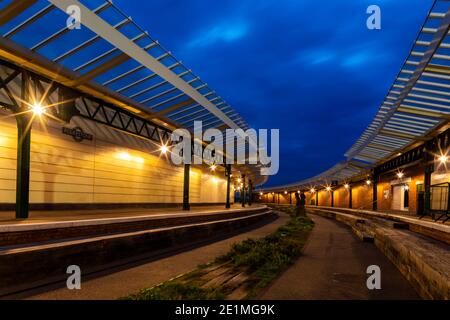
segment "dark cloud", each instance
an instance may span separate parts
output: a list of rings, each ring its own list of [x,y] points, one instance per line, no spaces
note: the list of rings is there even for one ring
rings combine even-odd
[[[281,139],[280,170],[278,175],[269,179],[268,185],[287,183],[309,177],[327,169],[343,159],[343,155],[370,122],[401,66],[431,5],[433,0],[358,1],[352,0],[326,0],[322,1],[280,0],[255,1],[231,0],[227,1],[195,0],[158,0],[146,1],[116,0],[115,2],[188,66],[192,69],[244,116],[251,126],[257,128],[280,128]],[[371,31],[366,28],[366,8],[371,4],[380,5],[382,13],[382,30]]]

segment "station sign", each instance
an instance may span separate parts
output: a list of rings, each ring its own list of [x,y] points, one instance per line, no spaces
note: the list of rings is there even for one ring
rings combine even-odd
[[[93,135],[85,132],[83,130],[81,127],[77,127],[71,128],[63,127],[62,129],[62,133],[66,135],[72,136],[75,141],[77,142],[81,142],[85,140],[92,141],[93,139]]]

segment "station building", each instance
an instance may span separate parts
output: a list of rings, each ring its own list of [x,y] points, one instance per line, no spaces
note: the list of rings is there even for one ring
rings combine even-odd
[[[380,163],[375,168],[355,169],[356,163],[341,165],[337,166],[327,173],[332,175],[327,179],[322,177],[306,181],[301,184],[286,185],[262,191],[258,194],[259,200],[266,203],[285,204],[296,204],[295,193],[304,193],[306,197],[306,205],[315,206],[336,207],[399,213],[410,215],[419,215],[434,214],[438,217],[447,218],[449,209],[450,158],[445,151],[449,148],[448,143],[450,132],[446,124],[437,136],[429,140],[428,145],[441,146],[434,150],[427,147],[427,143],[423,143],[407,152]],[[347,171],[361,170],[360,173],[341,180],[335,174],[346,169]]]
[[[30,203],[33,208],[105,207],[117,204],[148,205],[181,204],[183,200],[183,188],[184,170],[183,166],[173,166],[168,158],[169,154],[162,154],[158,144],[109,128],[88,120],[74,118],[69,124],[62,124],[50,119],[34,120],[31,138],[30,179]],[[0,120],[1,131],[0,136],[0,207],[6,210],[14,210],[16,195],[17,130],[15,119],[10,117]],[[226,178],[223,171],[212,172],[209,167],[190,168],[190,203],[195,204],[226,204]],[[90,137],[77,142],[71,135],[63,133],[64,128],[77,128]],[[234,192],[231,188],[230,195],[233,203]],[[1,116],[8,116],[4,111]]]
[[[248,129],[248,124],[225,100],[111,1],[81,1],[39,0],[35,1],[7,1],[0,5],[0,94],[0,210],[15,210],[17,218],[26,218],[30,209],[113,208],[124,206],[178,206],[223,204],[228,206],[234,202],[235,188],[247,192],[268,178],[261,176],[257,167],[248,165],[174,165],[170,160],[170,133],[179,128],[192,132],[195,121],[202,121],[204,129],[215,128],[223,132],[227,129]],[[67,6],[77,10],[82,19],[68,22]]]
[[[406,59],[373,120],[355,143],[345,154],[345,160],[326,171],[311,178],[282,186],[260,189],[257,196],[264,203],[295,204],[295,192],[304,193],[307,205],[384,211],[413,215],[430,215],[437,220],[448,221],[450,214],[450,163],[449,126],[448,121],[450,117],[450,69],[449,4],[445,1],[435,1]]]

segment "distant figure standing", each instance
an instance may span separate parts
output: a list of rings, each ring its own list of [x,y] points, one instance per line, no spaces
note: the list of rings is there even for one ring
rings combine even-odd
[[[301,192],[300,197],[300,213],[301,215],[305,215],[306,213],[305,207],[306,203],[306,196],[304,192]]]
[[[298,216],[300,213],[300,196],[298,192],[295,193],[296,207],[296,211],[295,215]]]
[[[305,215],[305,211],[306,197],[304,193],[302,192],[300,195],[297,191],[295,194],[296,202],[296,216]]]

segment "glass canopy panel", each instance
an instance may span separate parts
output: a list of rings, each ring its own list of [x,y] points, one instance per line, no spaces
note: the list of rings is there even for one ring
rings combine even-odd
[[[51,1],[39,0],[12,19],[0,27],[0,32],[7,38],[79,74],[84,81],[92,81],[101,84],[123,96],[135,101],[137,105],[144,105],[150,110],[155,111],[170,110],[165,116],[180,115],[179,111],[185,110],[184,118],[189,118],[188,114],[199,111],[193,107],[195,103],[189,103],[191,98],[181,88],[177,88],[136,61],[128,56],[85,26],[78,30],[69,30],[66,25],[68,18],[67,14],[53,5]],[[222,100],[216,99],[217,95],[197,76],[156,41],[142,28],[132,20],[111,2],[99,0],[79,1],[115,29],[145,51],[162,65],[176,75],[206,99],[211,101],[211,105],[201,107],[213,108],[217,105],[216,111],[220,111]],[[234,113],[227,113],[217,121],[217,126],[223,125],[225,120],[230,120]],[[0,8],[4,8],[14,2],[11,1],[1,1]],[[244,121],[239,116],[235,122],[244,125]],[[196,118],[196,114],[192,114],[192,120]]]

